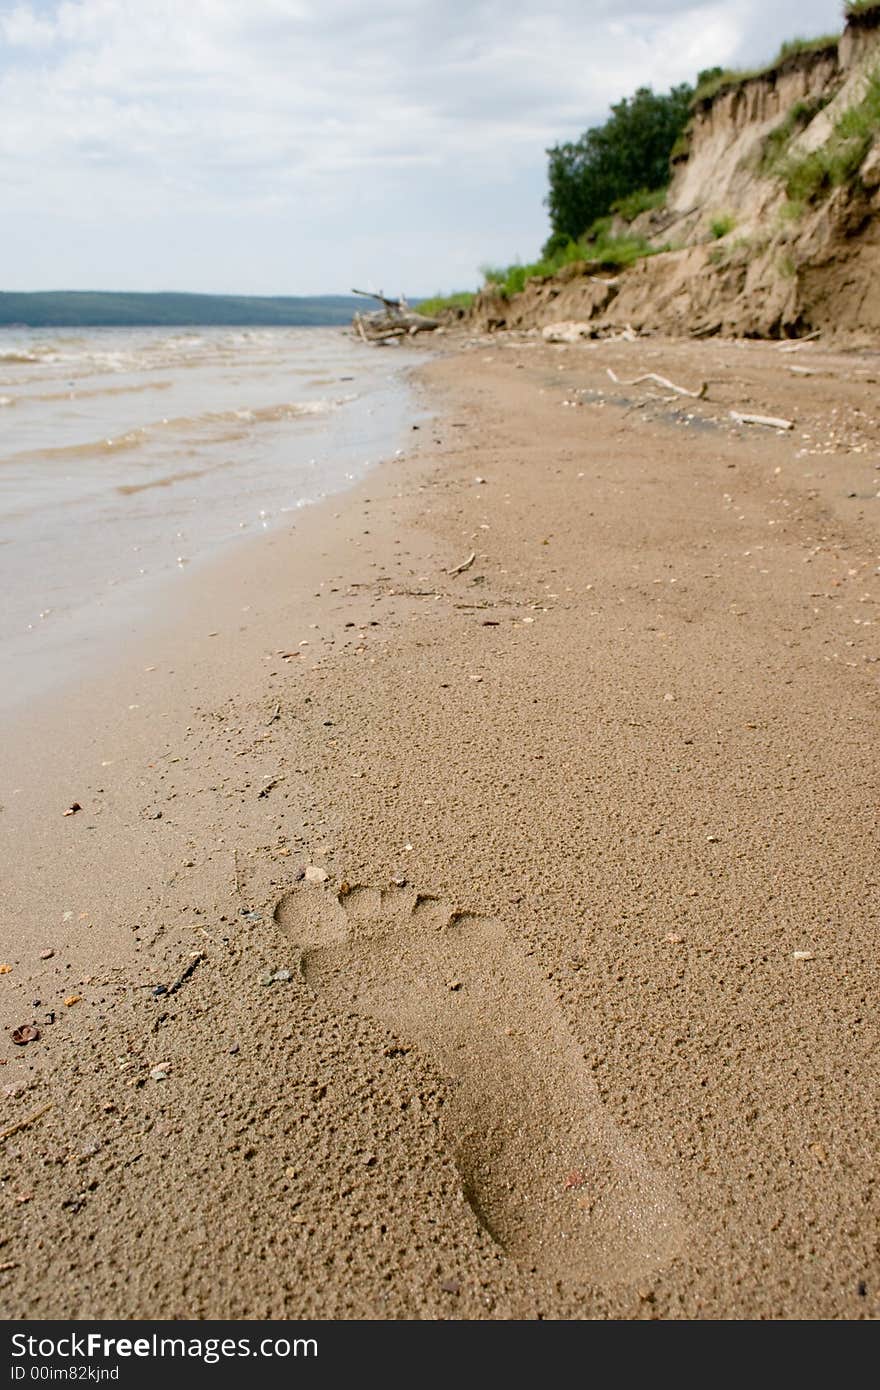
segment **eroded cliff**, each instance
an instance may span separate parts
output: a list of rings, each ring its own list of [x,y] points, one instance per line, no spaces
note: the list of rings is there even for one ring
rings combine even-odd
[[[488,288],[477,297],[472,316],[481,327],[537,327],[559,320],[586,320],[597,334],[630,323],[636,330],[703,335],[791,336],[814,330],[865,338],[880,335],[880,7],[850,18],[840,39],[787,55],[771,69],[753,77],[725,82],[696,104],[683,148],[676,154],[665,208],[644,213],[621,230],[644,236],[656,251],[620,273],[600,264],[575,263],[550,280],[530,280],[522,293],[506,300]]]

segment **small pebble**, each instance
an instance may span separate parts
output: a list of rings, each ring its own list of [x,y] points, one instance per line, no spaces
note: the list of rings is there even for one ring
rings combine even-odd
[[[792,955],[792,958],[796,961],[803,961],[815,959],[813,952],[809,950],[795,950]]]
[[[306,882],[314,884],[324,883],[328,880],[329,876],[328,872],[319,866],[311,865],[305,868],[304,875]]]

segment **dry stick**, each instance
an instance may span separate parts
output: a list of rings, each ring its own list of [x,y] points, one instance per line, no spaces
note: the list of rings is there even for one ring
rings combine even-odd
[[[476,552],[472,552],[462,563],[448,572],[451,577],[455,576],[464,572],[472,566],[476,558]]]
[[[200,962],[205,959],[204,953],[198,952],[193,954],[191,959],[187,965],[178,977],[167,989],[167,994],[171,995],[177,992],[181,987],[193,974]]]
[[[49,1103],[18,1121],[8,1126],[0,1132],[0,1142],[2,1142],[33,1123],[52,1108],[52,1104]]]
[[[403,307],[403,301],[386,297],[380,293],[365,291],[353,288],[351,292],[356,295],[377,300],[383,304],[387,309],[399,309]]]
[[[652,381],[678,394],[696,399],[703,399],[708,387],[708,382],[702,382],[699,391],[693,391],[677,385],[666,378],[653,373],[648,373],[633,380],[626,380],[619,378],[611,368],[606,368],[607,374],[616,384],[627,386],[634,386],[647,381]]]
[[[778,350],[782,352],[793,352],[798,350],[803,344],[808,343],[817,339],[821,336],[821,330],[818,329],[798,339],[791,342],[778,345]]]
[[[786,430],[793,429],[793,422],[786,419],[749,414],[744,414],[731,410],[730,417],[738,424],[751,424]]]

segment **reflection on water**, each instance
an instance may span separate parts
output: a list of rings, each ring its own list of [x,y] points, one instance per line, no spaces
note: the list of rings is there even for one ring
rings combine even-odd
[[[109,626],[153,602],[157,584],[239,536],[258,532],[330,492],[343,488],[396,446],[413,415],[400,373],[413,354],[367,350],[335,329],[95,329],[72,334],[59,330],[0,329],[0,577],[4,598],[0,623],[0,703],[8,704],[70,671],[72,647],[97,641]]]

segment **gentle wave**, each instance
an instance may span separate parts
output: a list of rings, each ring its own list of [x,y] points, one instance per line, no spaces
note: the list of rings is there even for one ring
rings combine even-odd
[[[98,346],[93,337],[55,337],[47,340],[14,345],[0,353],[0,365],[61,368],[74,377],[188,368],[239,361],[244,351],[253,363],[262,359],[268,366],[280,350],[286,351],[289,335],[284,331],[252,330],[230,331],[208,335],[184,331],[148,337],[146,341],[131,342],[127,330],[119,330],[119,340],[105,340]],[[290,341],[296,351],[296,339]],[[292,328],[291,333],[303,332]],[[112,335],[118,330],[107,330]]]
[[[350,396],[336,399],[296,403],[281,403],[269,406],[238,409],[165,419],[131,429],[116,436],[70,445],[28,450],[8,455],[0,461],[7,464],[50,460],[57,461],[108,455],[135,449],[158,438],[166,439],[176,433],[217,430],[219,426],[234,427],[212,437],[214,442],[230,441],[243,436],[250,427],[321,415],[355,398]]]
[[[116,487],[116,492],[124,496],[131,496],[155,489],[167,488],[179,482],[200,478],[224,468],[234,467],[234,461],[227,461],[203,468],[179,471],[146,482],[135,484],[121,484]]]
[[[174,383],[169,380],[126,385],[74,389],[43,393],[28,393],[27,401],[51,402],[65,400],[74,400],[143,393],[170,389]]]

